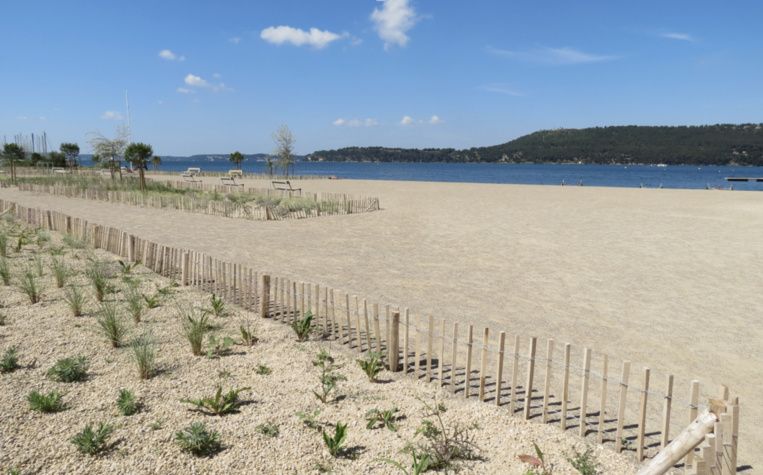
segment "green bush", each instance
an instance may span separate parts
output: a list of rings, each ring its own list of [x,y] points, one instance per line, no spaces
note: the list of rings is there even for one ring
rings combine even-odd
[[[119,391],[116,402],[117,407],[120,413],[124,416],[129,416],[134,414],[138,412],[139,406],[137,398],[133,392],[124,388]]]
[[[86,357],[82,356],[78,356],[74,358],[66,358],[58,360],[55,365],[48,370],[47,374],[50,379],[62,382],[72,382],[83,381],[87,376],[87,371],[89,367],[89,363]]]
[[[84,429],[72,438],[71,441],[81,453],[91,455],[95,454],[103,450],[106,446],[107,441],[115,430],[114,426],[100,422],[95,430],[92,425],[86,425]]]
[[[133,338],[131,342],[132,358],[136,364],[140,379],[150,379],[155,371],[156,361],[156,345],[150,327],[146,327],[141,334]]]
[[[204,423],[192,423],[191,425],[176,433],[175,438],[175,443],[180,446],[181,450],[190,452],[197,456],[206,456],[211,455],[220,450],[221,446],[220,437],[219,433],[215,431],[209,431]]]
[[[14,371],[19,368],[18,359],[18,349],[15,347],[10,347],[5,351],[0,359],[0,373],[9,373]]]
[[[195,309],[191,310],[179,310],[179,315],[181,326],[181,331],[183,335],[190,343],[193,355],[198,356],[202,354],[202,348],[205,335],[211,331],[208,314],[205,310],[200,312]]]
[[[234,390],[230,389],[227,393],[223,393],[221,386],[218,386],[216,394],[212,398],[192,399],[181,399],[180,402],[194,404],[199,410],[209,412],[215,415],[220,416],[227,414],[239,412],[240,401],[238,396],[241,392],[251,390],[250,386]]]
[[[96,316],[96,322],[100,332],[114,348],[121,346],[128,332],[127,326],[119,307],[114,302],[103,302]]]
[[[322,432],[322,436],[330,454],[334,457],[338,456],[347,435],[347,424],[342,424],[337,421],[335,428],[335,433],[333,437],[328,435],[324,429]]]
[[[85,300],[85,296],[79,287],[72,286],[65,289],[65,299],[74,317],[82,316]]]
[[[61,411],[65,408],[61,401],[63,394],[56,391],[52,391],[47,394],[42,394],[38,391],[34,391],[28,395],[28,400],[30,408],[31,409],[38,412],[49,413]]]

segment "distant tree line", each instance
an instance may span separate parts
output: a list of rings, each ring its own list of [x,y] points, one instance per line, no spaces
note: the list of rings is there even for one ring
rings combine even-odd
[[[500,145],[459,150],[453,149],[410,149],[375,147],[352,147],[326,151],[317,151],[308,156],[309,160],[368,162],[373,161],[385,162],[524,163],[642,164],[763,166],[763,124],[720,124],[701,126],[619,126],[571,129],[541,130]]]

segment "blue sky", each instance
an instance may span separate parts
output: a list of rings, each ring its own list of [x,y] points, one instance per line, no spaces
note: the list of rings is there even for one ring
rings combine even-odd
[[[763,122],[763,96],[760,85],[763,74],[763,3],[758,0],[712,1],[544,1],[362,0],[132,1],[128,2],[3,0],[0,34],[0,137],[46,132],[54,150],[62,142],[77,142],[85,154],[90,130],[113,136],[118,123],[126,123],[125,91],[129,91],[132,139],[151,144],[158,155],[185,155],[211,153],[268,153],[275,147],[270,134],[286,123],[295,137],[297,154],[349,146],[465,148],[498,144],[541,129],[621,125],[686,125]]]

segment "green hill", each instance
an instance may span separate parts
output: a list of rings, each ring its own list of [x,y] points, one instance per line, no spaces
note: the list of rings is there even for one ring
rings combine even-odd
[[[500,145],[459,150],[451,149],[409,149],[374,147],[350,147],[337,150],[317,151],[308,156],[308,160],[339,161],[427,162],[536,163],[640,164],[763,166],[763,124],[720,124],[703,126],[617,126],[580,129],[560,129],[539,131]]]

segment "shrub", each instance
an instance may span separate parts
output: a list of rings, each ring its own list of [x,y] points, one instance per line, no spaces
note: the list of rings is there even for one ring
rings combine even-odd
[[[161,297],[162,295],[158,292],[151,295],[145,294],[141,294],[141,295],[145,302],[147,307],[151,309],[158,307],[161,303]]]
[[[57,287],[61,288],[65,285],[66,281],[69,276],[71,271],[66,262],[63,258],[59,257],[52,257],[51,263],[56,282]]]
[[[335,433],[333,437],[331,437],[327,434],[325,430],[322,431],[322,435],[325,443],[328,449],[330,454],[334,457],[338,455],[346,438],[347,432],[347,424],[342,424],[339,422],[337,422],[335,428]]]
[[[86,425],[84,429],[72,438],[71,441],[81,453],[91,455],[95,454],[103,450],[106,446],[106,442],[110,437],[114,431],[114,426],[100,422],[95,430],[92,425]]]
[[[132,358],[135,362],[138,369],[138,374],[141,379],[150,379],[154,373],[156,356],[156,345],[150,328],[145,328],[142,333],[134,338],[131,343]]]
[[[183,335],[190,343],[193,355],[198,356],[202,354],[202,349],[204,337],[211,329],[208,322],[209,318],[206,311],[199,312],[195,309],[188,311],[179,310],[179,315],[181,326],[181,330]]]
[[[115,290],[108,280],[111,276],[107,263],[99,260],[91,259],[87,259],[91,262],[85,272],[91,283],[94,289],[97,301],[102,302],[107,294],[111,293]]]
[[[241,392],[250,390],[250,387],[246,387],[235,390],[231,389],[226,393],[222,393],[222,387],[218,386],[215,396],[211,398],[193,399],[181,399],[180,402],[194,404],[201,411],[207,411],[215,415],[220,416],[227,414],[239,412],[240,401],[238,396]]]
[[[335,388],[339,381],[342,381],[346,379],[343,375],[337,372],[337,370],[342,367],[334,364],[334,358],[329,355],[325,350],[321,350],[317,357],[313,362],[313,365],[320,368],[321,373],[319,381],[320,383],[320,392],[313,390],[314,395],[324,403],[327,403],[330,392]]]
[[[72,286],[65,289],[65,299],[69,307],[72,312],[73,316],[77,317],[82,315],[83,308],[85,301],[85,297],[83,293],[80,288],[75,286]]]
[[[0,373],[7,373],[12,372],[19,368],[18,359],[18,349],[15,347],[11,347],[6,350],[3,355],[0,359]]]
[[[368,352],[364,360],[360,359],[356,360],[359,364],[362,369],[368,377],[370,382],[376,382],[376,378],[379,372],[383,369],[383,365],[381,359],[383,356],[382,354],[373,352]]]
[[[34,391],[28,395],[28,400],[30,408],[31,409],[38,412],[47,413],[57,412],[63,410],[64,406],[61,401],[63,394],[55,391],[52,391],[44,395],[37,391]]]
[[[81,249],[86,247],[86,244],[72,235],[67,234],[62,237],[63,243],[70,247],[76,249]]]
[[[5,257],[7,256],[8,252],[8,235],[5,233],[0,233],[0,257],[4,258]]]
[[[62,382],[72,382],[83,381],[87,376],[87,371],[89,367],[89,363],[86,357],[80,355],[74,358],[66,358],[58,360],[54,366],[50,368],[47,374],[50,379]]]
[[[119,264],[121,269],[121,273],[124,275],[130,274],[133,269],[134,269],[141,264],[141,260],[138,260],[131,264],[121,260],[117,260],[118,264]]]
[[[128,329],[118,306],[111,302],[105,302],[100,305],[100,309],[96,317],[96,321],[100,332],[111,344],[115,348],[121,346],[128,332]]]
[[[300,320],[292,322],[292,328],[297,335],[298,341],[301,342],[307,339],[314,330],[312,326],[312,321],[313,317],[312,313],[309,309],[303,316]]]
[[[44,267],[42,257],[40,254],[35,254],[33,258],[34,270],[36,271],[36,275],[39,277],[43,277],[44,275]]]
[[[182,430],[177,432],[175,436],[175,443],[180,446],[181,450],[190,452],[197,456],[204,456],[211,455],[220,450],[221,446],[219,433],[215,431],[209,431],[204,423],[192,423],[191,425]]]
[[[125,294],[126,304],[127,309],[132,316],[135,323],[140,323],[143,310],[143,301],[142,294],[138,292],[134,286],[130,285],[127,290]]]
[[[19,284],[19,289],[26,294],[29,299],[31,304],[37,304],[41,299],[43,289],[37,281],[37,277],[31,269],[27,268],[21,275]]]
[[[222,298],[217,296],[213,292],[211,299],[211,309],[207,309],[207,311],[211,312],[214,316],[219,317],[224,317],[228,314],[225,308],[225,304]]]
[[[2,279],[4,285],[8,286],[11,282],[11,275],[10,266],[8,260],[4,255],[0,259],[0,279]]]
[[[377,422],[381,422],[390,430],[396,433],[397,429],[393,423],[397,418],[396,414],[399,412],[399,408],[395,408],[391,410],[381,411],[375,408],[370,410],[366,414],[366,420],[369,421],[366,427],[370,430]]]
[[[119,391],[116,402],[117,407],[120,413],[124,416],[129,416],[137,413],[139,409],[139,405],[136,398],[135,394],[131,391],[124,388]]]
[[[567,461],[582,475],[595,475],[597,472],[597,467],[598,463],[592,449],[590,447],[586,447],[585,451],[581,453],[574,447],[572,447],[573,454],[569,455],[565,452],[564,454]]]

